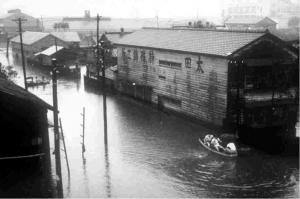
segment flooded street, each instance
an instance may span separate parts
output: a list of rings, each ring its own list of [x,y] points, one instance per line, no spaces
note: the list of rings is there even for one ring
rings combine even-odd
[[[70,167],[70,177],[69,179],[63,151],[61,154],[64,197],[198,197],[202,198],[217,197],[299,197],[299,159],[295,157],[290,157],[275,155],[270,155],[253,149],[249,154],[232,159],[227,159],[210,153],[198,143],[198,138],[213,132],[196,123],[190,122],[184,119],[161,112],[148,105],[141,103],[120,95],[107,95],[108,145],[104,145],[102,102],[103,98],[101,92],[91,91],[84,88],[83,79],[77,81],[60,77],[58,81],[58,106],[64,132]],[[28,89],[28,90],[52,105],[52,84],[47,85]],[[27,66],[27,76],[44,76],[50,80],[50,74],[35,67]],[[85,144],[86,152],[82,155],[82,114],[83,107],[85,107]],[[15,82],[23,87],[22,72],[22,67],[15,65],[18,75]],[[11,57],[8,63],[5,57],[5,50],[1,49],[0,62],[5,65],[13,63]],[[50,127],[51,154],[54,149],[53,142],[53,129]],[[53,123],[53,114],[49,111],[48,116],[49,122]],[[51,165],[54,169],[54,157]]]

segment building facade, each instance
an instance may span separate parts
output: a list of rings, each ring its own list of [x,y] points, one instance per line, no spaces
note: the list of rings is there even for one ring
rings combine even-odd
[[[275,20],[278,24],[278,28],[288,28],[288,20],[294,17],[299,17],[300,10],[300,6],[299,1],[293,0],[230,0],[228,1],[222,1],[223,7],[223,18],[225,22],[229,17],[243,17],[241,18],[250,17],[254,17],[252,16],[261,17],[266,16],[271,18]]]
[[[294,49],[286,45],[281,40],[267,32],[255,32],[204,30],[144,29],[127,36],[117,42],[118,58],[117,89],[134,97],[156,104],[160,107],[180,113],[189,117],[196,118],[207,123],[219,126],[230,124],[246,125],[255,127],[255,123],[264,121],[258,118],[273,118],[269,110],[275,101],[289,109],[296,106],[296,90],[298,89],[297,74],[298,55]],[[284,88],[277,85],[270,86],[272,80],[283,72],[284,68],[290,68],[285,72],[287,81]],[[253,108],[264,106],[269,111],[261,111]],[[273,125],[269,121],[259,125]],[[290,91],[289,95],[281,94]],[[281,72],[275,72],[275,67]],[[286,117],[281,114],[278,118]],[[266,73],[271,75],[264,77]],[[279,55],[274,57],[274,53]]]
[[[227,19],[224,23],[224,24],[227,29],[240,30],[269,30],[271,31],[276,29],[276,27],[277,23],[271,19],[267,17],[258,17],[252,16],[250,17],[234,17]]]
[[[31,58],[37,53],[47,49],[48,48],[54,45],[61,46],[65,48],[79,48],[80,39],[77,33],[70,32],[66,33],[57,33],[31,32],[27,31],[22,34],[23,42],[24,56],[27,58]],[[13,54],[16,58],[21,56],[21,51],[20,38],[21,37],[17,36],[12,39],[11,40],[11,45]]]
[[[25,21],[22,25],[22,29],[25,31],[41,31],[41,24],[39,20],[35,18],[24,13],[22,13],[20,9],[16,9],[14,10],[9,10],[7,14],[0,16],[0,23],[3,28],[2,32],[3,31],[9,38],[16,36],[18,33],[19,28],[18,23],[17,21],[12,21],[19,18],[25,19],[26,20],[26,24]]]

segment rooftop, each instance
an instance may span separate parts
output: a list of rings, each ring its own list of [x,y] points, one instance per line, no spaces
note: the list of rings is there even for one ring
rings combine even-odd
[[[271,19],[267,17],[255,16],[250,16],[244,17],[246,16],[242,16],[240,17],[232,17],[225,21],[225,24],[258,24],[258,23],[263,21],[266,22],[274,24],[276,24],[276,22]]]
[[[66,42],[80,42],[80,38],[77,32],[51,32],[52,35]]]
[[[2,93],[13,96],[20,99],[27,101],[29,101],[42,107],[44,107],[48,109],[53,110],[53,107],[35,95],[27,91],[23,88],[9,81],[2,78],[0,78],[0,93]]]
[[[266,32],[258,31],[238,31],[198,29],[167,29],[149,28],[145,28],[132,33],[125,36],[116,43],[118,45],[134,46],[154,48],[168,50],[174,50],[188,52],[221,56],[225,57],[266,34]]]
[[[49,33],[41,32],[35,32],[27,31],[22,34],[23,44],[30,45],[49,35]],[[13,42],[19,43],[20,41],[20,37],[18,36],[15,37],[10,40]]]
[[[61,46],[52,46],[43,51],[35,54],[35,56],[42,54],[45,55],[50,56],[54,54],[64,48]]]

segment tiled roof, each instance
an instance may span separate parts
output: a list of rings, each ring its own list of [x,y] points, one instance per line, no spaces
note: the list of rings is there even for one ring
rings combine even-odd
[[[38,54],[42,54],[45,55],[50,56],[57,52],[58,51],[59,51],[64,48],[61,46],[52,46],[50,47],[45,50],[41,52],[36,53],[35,56],[40,55]]]
[[[62,40],[62,41],[69,42],[80,42],[80,38],[77,32],[51,32],[52,35]]]
[[[35,32],[27,31],[22,34],[23,44],[30,45],[49,35],[49,33],[39,32]],[[10,40],[13,42],[20,43],[20,37],[18,36],[15,37]]]
[[[227,56],[237,50],[241,48],[255,40],[261,37],[266,34],[263,32],[253,32],[231,31],[209,30],[175,29],[148,29],[142,29],[125,36],[116,43],[120,45],[136,46],[145,47],[155,48],[169,50],[174,50],[194,53],[215,55],[222,56]]]
[[[13,83],[2,78],[0,78],[0,92],[5,94],[10,95],[15,97],[26,101],[30,101],[34,103],[40,105],[38,106],[44,107],[48,109],[53,110],[53,107],[38,97],[31,93],[27,91],[23,88]]]
[[[224,22],[226,23],[224,24],[256,24],[262,21],[263,20],[267,20],[268,22],[276,24],[276,22],[267,17],[253,16],[246,17],[240,16],[242,17],[234,17],[230,18]]]

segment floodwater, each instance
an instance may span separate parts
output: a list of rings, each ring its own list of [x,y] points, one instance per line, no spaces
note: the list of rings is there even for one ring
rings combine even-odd
[[[78,81],[64,78],[58,78],[58,103],[66,144],[70,167],[70,179],[68,175],[64,153],[61,153],[63,189],[65,197],[198,197],[202,198],[219,197],[275,197],[279,198],[288,197],[299,197],[299,158],[291,156],[270,155],[253,149],[245,148],[245,154],[235,159],[227,159],[210,153],[198,144],[198,138],[213,132],[198,124],[190,122],[181,118],[163,113],[149,106],[120,95],[107,95],[108,145],[104,145],[102,98],[101,92],[89,91],[84,88],[82,79]],[[29,91],[40,97],[52,105],[52,88],[50,84],[43,87],[29,88]],[[27,67],[28,76],[45,76],[50,80],[50,75],[46,72],[33,67]],[[82,155],[82,114],[83,107],[85,107],[85,145],[86,151]],[[15,81],[23,87],[21,66],[14,66],[19,74]],[[5,51],[0,51],[1,55],[0,62],[7,64],[4,55]],[[53,131],[50,127],[51,149],[53,151]],[[48,119],[52,122],[52,115],[49,111]],[[54,170],[54,160],[51,166]]]

